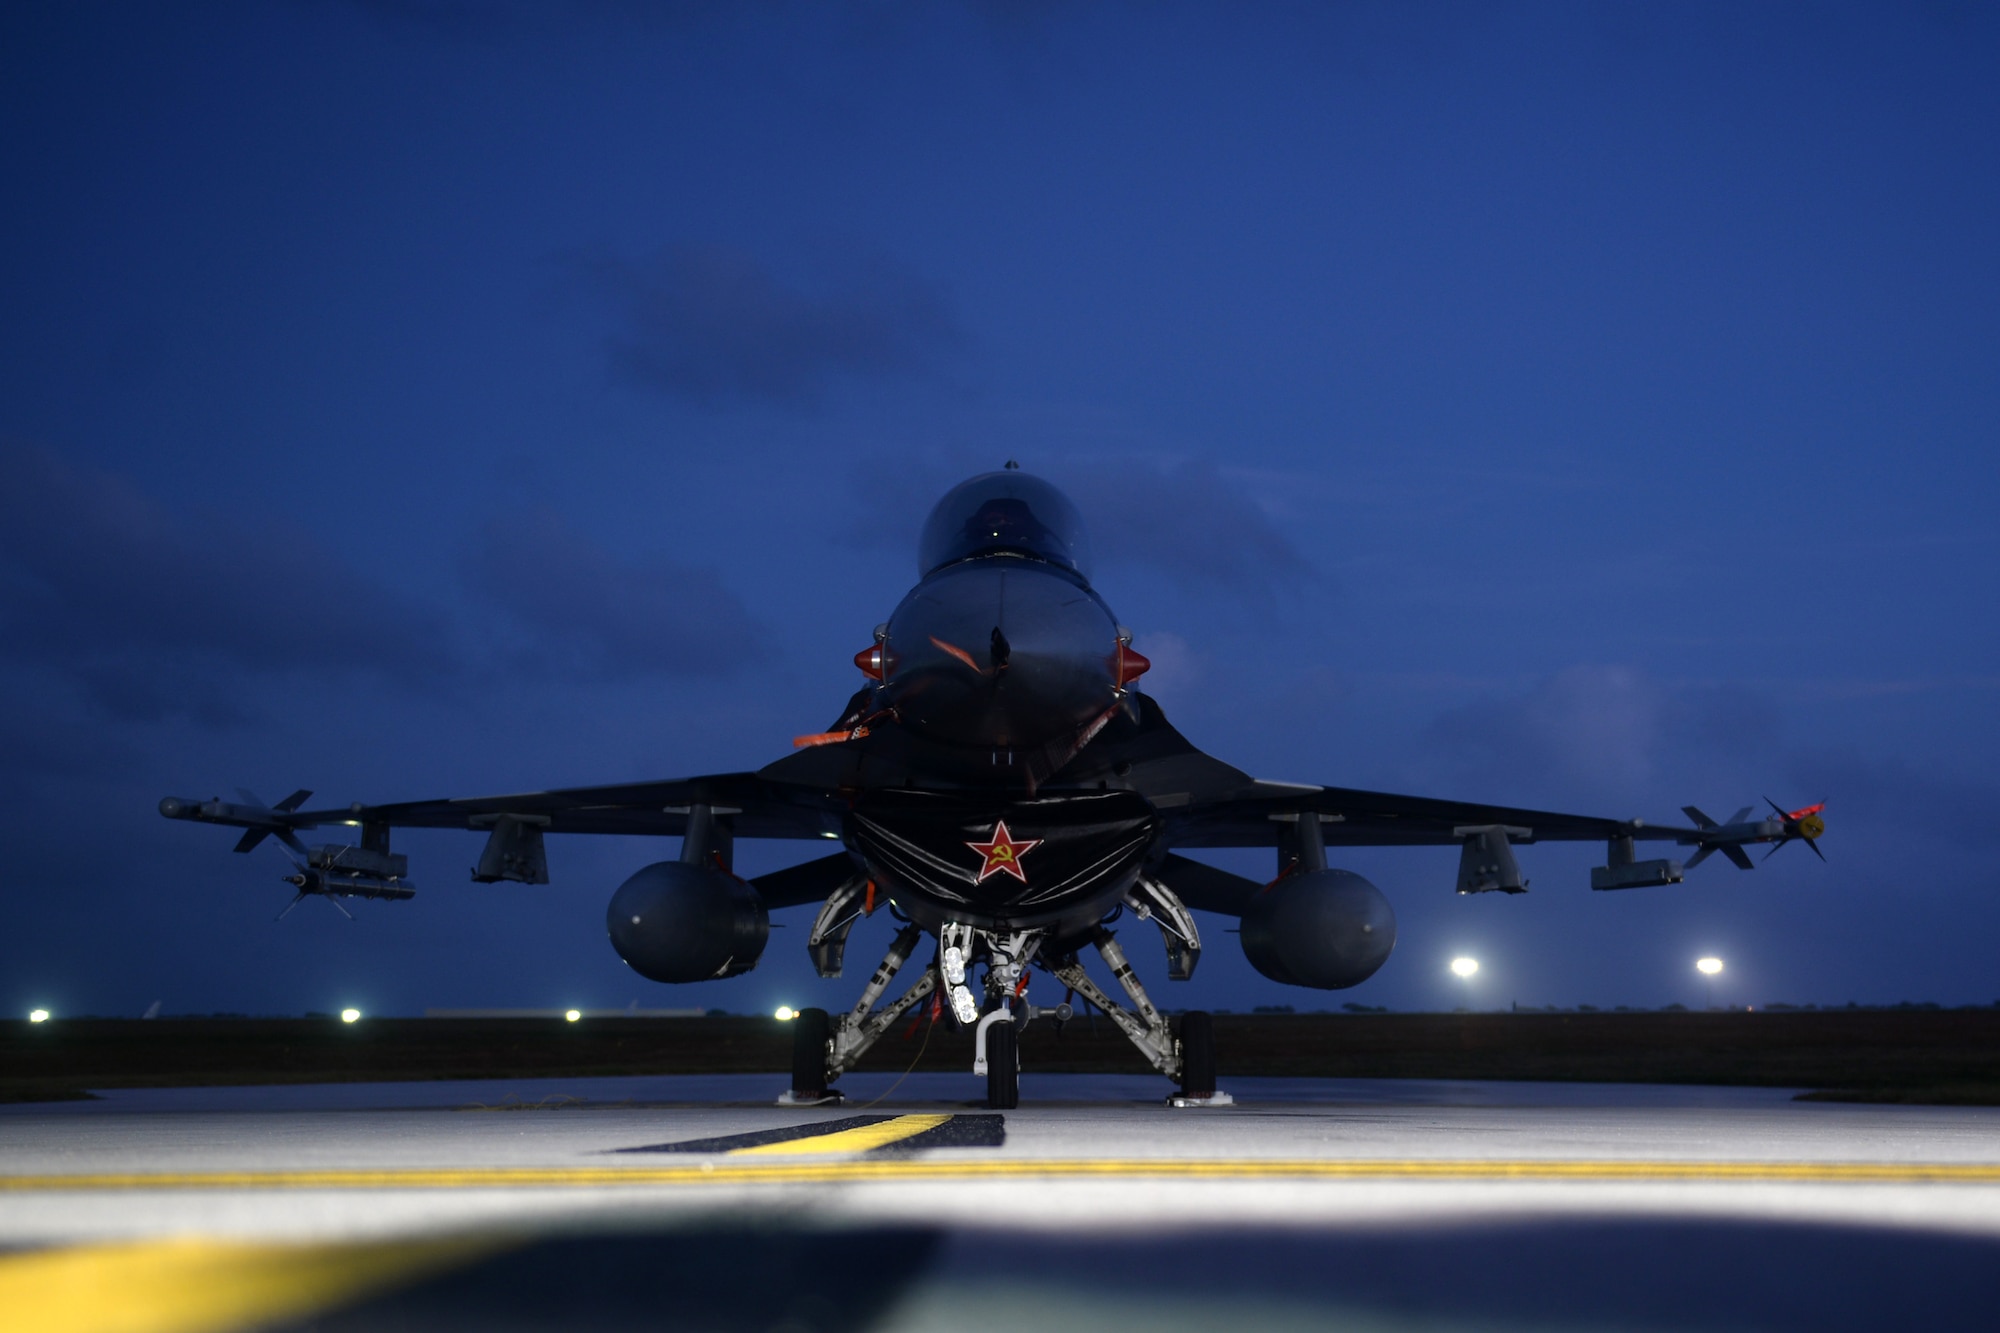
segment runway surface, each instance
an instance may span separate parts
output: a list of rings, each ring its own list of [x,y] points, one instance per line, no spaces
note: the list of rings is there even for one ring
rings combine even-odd
[[[1233,1080],[1236,1106],[1171,1111],[1159,1079],[1025,1074],[1020,1109],[988,1112],[970,1075],[851,1076],[845,1106],[775,1107],[782,1078],[765,1075],[159,1090],[107,1094],[102,1101],[0,1107],[0,1308],[10,1329],[916,1329],[1029,1323],[1070,1328],[1608,1328],[1992,1328],[2000,1312],[2000,1110],[1795,1103],[1785,1090],[1356,1080]]]

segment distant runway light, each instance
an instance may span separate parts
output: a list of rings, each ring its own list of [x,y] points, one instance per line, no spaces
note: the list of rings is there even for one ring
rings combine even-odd
[[[565,1012],[564,1017],[567,1022],[574,1023],[580,1021],[582,1015],[580,1011],[576,1009],[570,1009]]]
[[[1450,967],[1452,972],[1462,978],[1469,978],[1478,972],[1480,964],[1476,959],[1468,957],[1459,957],[1452,960]]]
[[[1721,973],[1724,969],[1723,961],[1714,957],[1703,957],[1696,962],[1696,969],[1707,976],[1713,976]]]
[[[340,1013],[340,1018],[343,1023],[351,1024],[357,1022],[362,1016],[361,1011],[352,1007],[343,1009]]]
[[[778,1021],[788,1021],[792,1020],[797,1016],[795,1011],[789,1006],[781,1006],[776,1009],[774,1016]]]
[[[39,1008],[31,1011],[28,1016],[30,1023],[41,1023],[47,1021],[50,1016],[50,1011]]]

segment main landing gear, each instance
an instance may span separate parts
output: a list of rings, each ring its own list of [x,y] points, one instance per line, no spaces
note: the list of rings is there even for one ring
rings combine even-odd
[[[804,1009],[793,1022],[793,1083],[780,1104],[811,1105],[840,1099],[831,1085],[903,1016],[938,991],[958,1022],[975,1029],[974,1073],[987,1079],[987,1104],[994,1109],[1014,1109],[1019,1103],[1019,1027],[1045,1014],[1061,1022],[1072,1016],[1068,1004],[1044,1009],[1026,1002],[1027,968],[1035,961],[1109,1017],[1157,1070],[1180,1086],[1170,1106],[1227,1106],[1233,1099],[1217,1090],[1212,1023],[1208,1014],[1196,1010],[1182,1016],[1177,1030],[1152,1002],[1110,930],[1099,928],[1089,941],[1126,994],[1129,1008],[1112,999],[1084,969],[1075,951],[1053,956],[1043,951],[1044,936],[1036,931],[998,932],[950,921],[940,928],[938,958],[896,1000],[877,1006],[918,945],[922,931],[912,923],[899,932],[852,1010],[833,1018],[823,1010]],[[984,1004],[975,998],[969,981],[971,968],[984,962]],[[1186,924],[1182,959],[1199,951],[1183,908],[1179,919]],[[1173,969],[1184,976],[1192,961]]]
[[[787,1099],[794,1104],[815,1104],[838,1099],[827,1087],[826,1059],[831,1027],[828,1013],[825,1009],[809,1008],[796,1012],[792,1021],[792,1080]]]
[[[1234,1101],[1228,1094],[1217,1091],[1212,1017],[1205,1011],[1190,1011],[1182,1015],[1178,1040],[1181,1058],[1180,1093],[1169,1102],[1178,1107],[1230,1105]]]
[[[912,923],[898,932],[853,1009],[833,1020],[824,1010],[806,1009],[794,1019],[793,1085],[779,1100],[780,1104],[816,1105],[841,1099],[829,1085],[852,1066],[897,1020],[933,992],[938,982],[937,970],[928,968],[895,1001],[878,1009],[877,1004],[915,950],[923,932]]]
[[[1178,1034],[1151,1001],[1110,930],[1100,929],[1091,942],[1127,995],[1132,1008],[1123,1008],[1095,984],[1074,954],[1050,963],[1052,973],[1112,1019],[1155,1068],[1181,1085],[1178,1093],[1168,1103],[1179,1108],[1232,1105],[1234,1099],[1216,1088],[1212,1019],[1205,1011],[1190,1011],[1182,1016]]]

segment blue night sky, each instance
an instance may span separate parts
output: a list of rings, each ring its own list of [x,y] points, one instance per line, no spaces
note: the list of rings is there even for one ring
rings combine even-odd
[[[756,768],[833,721],[860,678],[848,661],[914,578],[915,530],[943,488],[1011,457],[1067,488],[1094,527],[1098,585],[1156,665],[1146,685],[1192,741],[1259,776],[1677,821],[1679,807],[1828,801],[1827,865],[1795,847],[1748,875],[1713,857],[1678,888],[1591,894],[1598,845],[1525,848],[1529,896],[1455,897],[1450,848],[1337,853],[1387,891],[1402,923],[1397,956],[1355,992],[1292,991],[1256,976],[1217,917],[1196,980],[1155,990],[1172,1007],[1699,1003],[1695,956],[1727,958],[1721,1000],[1989,1003],[2000,997],[1996,622],[2000,590],[2000,11],[1977,5],[678,6],[387,1],[363,5],[8,5],[0,20],[0,867],[0,1010],[114,1013],[452,1006],[848,1004],[888,927],[857,931],[844,981],[815,980],[802,948],[811,909],[786,912],[756,973],[676,991],[637,979],[605,943],[605,900],[673,841],[552,839],[552,886],[469,884],[478,834],[399,834],[421,892],[412,904],[303,905],[280,925],[282,858],[154,813],[160,796],[317,791],[316,804],[464,795]],[[751,843],[738,868],[758,874],[821,849]],[[1165,970],[1145,926],[1126,935],[1144,975]],[[1445,969],[1457,952],[1486,964],[1470,988]],[[1265,878],[1269,853],[1216,859]]]

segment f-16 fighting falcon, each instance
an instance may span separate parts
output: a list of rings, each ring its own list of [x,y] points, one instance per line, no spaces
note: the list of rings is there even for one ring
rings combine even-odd
[[[395,827],[463,828],[487,834],[473,880],[547,884],[546,834],[679,835],[680,858],[639,868],[611,897],[606,918],[612,947],[641,976],[671,984],[734,976],[753,969],[767,945],[771,910],[820,904],[806,945],[821,976],[841,976],[846,938],[858,919],[886,908],[902,926],[849,1012],[798,1016],[789,1102],[816,1103],[898,1019],[922,1003],[975,1030],[975,1073],[984,1073],[992,1107],[1018,1102],[1018,1024],[1069,1012],[1028,1003],[1029,976],[1038,969],[1109,1016],[1160,1073],[1178,1084],[1177,1105],[1218,1102],[1209,1015],[1190,1011],[1176,1025],[1155,1005],[1110,926],[1124,913],[1158,928],[1169,981],[1190,978],[1203,948],[1193,909],[1239,919],[1241,946],[1259,973],[1284,984],[1333,990],[1358,985],[1384,965],[1396,941],[1396,921],[1386,896],[1362,876],[1328,865],[1329,847],[1459,844],[1458,893],[1526,892],[1514,847],[1539,841],[1604,841],[1607,863],[1591,872],[1593,890],[1679,883],[1681,861],[1637,858],[1642,841],[1696,847],[1689,868],[1717,851],[1747,870],[1746,844],[1803,842],[1818,855],[1822,806],[1716,821],[1686,806],[1691,827],[1554,813],[1253,778],[1189,744],[1137,684],[1150,665],[1089,580],[1090,554],[1076,509],[1055,487],[1010,465],[959,484],[937,503],[922,532],[918,581],[854,660],[866,681],[828,731],[796,738],[794,752],[754,772],[503,796],[305,810],[306,790],[271,806],[169,797],[159,805],[165,817],[244,828],[238,853],[273,837],[293,854],[296,897],[410,898],[406,859],[389,848]],[[827,839],[841,850],[749,881],[732,871],[738,838]],[[1261,884],[1181,855],[1185,849],[1271,847],[1274,877]],[[298,833],[329,824],[359,827],[359,844],[305,845]],[[921,950],[931,954],[896,998],[884,999]],[[1085,969],[1085,953],[1098,956],[1122,1002]]]

